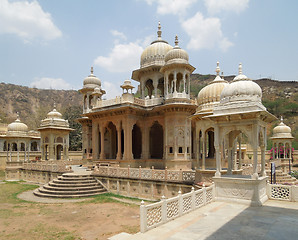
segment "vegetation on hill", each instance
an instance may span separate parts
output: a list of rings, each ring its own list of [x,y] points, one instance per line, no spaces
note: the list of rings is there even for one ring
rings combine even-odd
[[[46,90],[21,86],[10,84],[0,83],[0,121],[4,123],[9,123],[15,120],[17,112],[19,112],[21,120],[28,125],[29,129],[37,129],[41,120],[45,118],[47,113],[52,110],[55,102],[57,110],[62,113],[64,119],[68,119],[71,128],[76,129],[70,135],[70,150],[81,150],[81,125],[74,120],[79,118],[82,112],[82,97],[77,91],[71,90]],[[285,124],[292,128],[292,133],[295,138],[293,145],[294,149],[298,149],[298,128],[297,124],[298,118],[298,82],[275,81],[270,79],[260,79],[254,81],[261,86],[263,93],[263,103],[269,112],[279,118],[283,116]],[[211,82],[215,77],[215,75],[211,75],[191,74],[191,97],[196,98],[200,90]],[[268,136],[272,136],[272,129],[280,122],[276,121],[268,125]],[[225,76],[225,80],[231,81],[235,76]],[[268,138],[268,148],[271,148],[271,142]]]

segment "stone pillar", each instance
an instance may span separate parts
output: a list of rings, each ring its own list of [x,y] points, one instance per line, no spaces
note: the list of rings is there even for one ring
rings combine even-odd
[[[125,141],[124,144],[124,154],[123,158],[126,160],[131,160],[133,159],[132,148],[132,130],[133,124],[132,124],[130,119],[128,119],[124,124],[124,137]]]
[[[104,140],[105,128],[103,124],[101,124],[100,127],[101,145],[100,160],[104,160],[105,158],[105,153],[104,144]]]
[[[206,146],[205,139],[206,141],[205,136],[205,132],[202,136],[202,169],[205,170],[206,162]]]
[[[93,138],[92,145],[92,158],[93,160],[97,160],[99,156],[99,132],[98,123],[93,123],[92,130],[92,140]]]
[[[186,93],[186,84],[185,71],[183,74],[183,93]]]
[[[228,175],[232,175],[232,148],[230,147],[228,147],[228,157],[227,155],[228,159],[228,168],[227,173]]]
[[[233,163],[233,170],[237,170],[238,169],[237,162],[237,142],[235,138],[233,145],[233,157],[232,155]]]
[[[157,98],[158,96],[157,97],[158,92],[157,94],[158,81],[158,77],[156,77],[153,79],[154,93],[154,97]]]
[[[265,146],[261,146],[261,176],[266,176],[265,165]]]
[[[176,85],[177,81],[177,73],[175,70],[174,74],[174,78],[173,82],[174,86],[174,93],[177,93]]]
[[[221,175],[221,161],[220,156],[221,158],[220,153],[220,146],[219,142],[220,144],[219,127],[217,126],[215,126],[214,131],[214,143],[216,158],[216,171],[215,175],[216,177],[220,177]]]
[[[20,159],[19,153],[20,149],[20,145],[17,141],[17,160],[19,163]]]
[[[258,142],[258,126],[253,126],[253,131],[252,135],[253,137],[252,141],[253,147],[253,172],[252,179],[258,179],[258,174],[257,170],[258,158],[257,154],[258,148],[257,150]]]
[[[149,130],[147,122],[146,124],[145,122],[142,126],[141,130],[142,132],[142,151],[141,158],[144,159],[149,159]]]
[[[239,162],[238,169],[242,169],[242,156],[241,141],[241,137],[238,137],[239,152]]]
[[[164,88],[165,89],[164,92],[165,94],[165,98],[168,98],[168,76],[166,73],[165,77]]]

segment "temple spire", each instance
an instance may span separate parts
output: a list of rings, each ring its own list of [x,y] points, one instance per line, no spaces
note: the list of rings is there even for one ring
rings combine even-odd
[[[91,75],[93,75],[93,66],[91,66]]]
[[[160,20],[158,24],[158,29],[157,33],[158,35],[158,39],[161,39],[161,33],[162,35]]]
[[[179,41],[178,40],[178,36],[176,34],[175,39],[175,47],[178,47]]]
[[[219,61],[217,61],[216,74],[218,76],[220,76],[220,70],[219,65]]]
[[[238,72],[239,70],[239,75],[242,75],[242,63],[239,63]]]

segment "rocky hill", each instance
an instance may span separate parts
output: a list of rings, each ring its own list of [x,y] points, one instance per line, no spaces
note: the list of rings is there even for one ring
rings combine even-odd
[[[16,112],[19,112],[21,120],[28,125],[30,129],[36,129],[39,125],[41,120],[45,118],[47,113],[52,110],[55,102],[57,106],[57,110],[61,112],[65,118],[70,120],[71,127],[79,127],[74,123],[73,119],[80,115],[82,107],[82,97],[77,91],[71,90],[47,90],[27,87],[10,84],[0,83],[0,122],[9,123],[15,120],[16,116]],[[295,148],[298,149],[298,145],[297,141],[298,137],[298,128],[297,124],[298,120],[298,82],[292,82],[278,81],[267,79],[254,80],[261,86],[263,93],[263,103],[270,112],[279,118],[282,114],[285,120],[285,123],[291,127],[296,140],[294,144]],[[195,98],[200,90],[214,79],[215,75],[207,75],[193,74],[191,77],[191,92],[192,98]],[[278,122],[276,121],[269,126],[269,136],[272,129]],[[231,81],[235,76],[225,76],[226,81]]]

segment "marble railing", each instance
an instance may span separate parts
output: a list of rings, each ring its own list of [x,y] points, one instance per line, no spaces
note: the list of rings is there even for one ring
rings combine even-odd
[[[112,177],[129,178],[133,179],[152,180],[162,181],[177,182],[183,182],[187,183],[189,182],[193,183],[195,179],[195,171],[173,170],[166,170],[168,169],[163,170],[143,168],[133,168],[127,167],[127,168],[103,166],[98,166],[100,167],[95,167],[93,173],[95,175]]]
[[[284,200],[288,201],[297,202],[298,200],[298,186],[296,185],[288,185],[270,184],[268,182],[267,187],[267,194],[269,199],[280,200]]]
[[[180,191],[177,196],[172,198],[166,199],[164,198],[159,202],[147,205],[144,205],[143,200],[140,209],[140,231],[145,232],[150,229],[167,222],[171,220],[203,206],[213,201],[214,201],[214,186],[213,186],[203,188],[199,190],[194,191],[192,187],[192,191],[188,193],[182,195]]]
[[[124,103],[133,103],[137,105],[146,107],[158,105],[163,103],[164,101],[164,99],[163,98],[159,98],[145,99],[134,98],[133,95],[126,95],[121,97],[119,96],[115,97],[117,98],[106,100],[99,100],[96,104],[94,108],[99,108],[104,107],[111,106]]]
[[[83,162],[80,160],[76,160],[68,161],[58,160],[60,161],[56,163],[52,162],[45,162],[47,161],[39,162],[24,162],[23,165],[23,169],[28,170],[44,171],[57,172],[66,172],[71,171],[70,165],[79,165]]]

